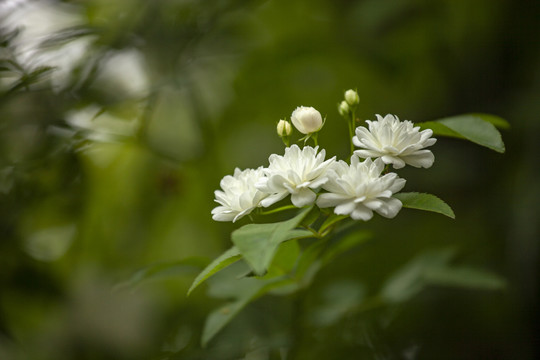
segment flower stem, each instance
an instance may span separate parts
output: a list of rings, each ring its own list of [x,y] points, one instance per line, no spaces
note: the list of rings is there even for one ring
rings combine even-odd
[[[352,156],[354,152],[354,145],[352,140],[354,136],[355,124],[355,112],[353,109],[351,113],[351,118],[349,122],[348,123],[349,129],[349,133],[350,151],[350,155]]]
[[[323,237],[319,232],[312,228],[308,226],[303,226],[305,229],[311,232],[312,232],[314,237],[320,239]]]
[[[311,136],[312,140],[313,139],[315,147],[316,146],[318,146],[318,133],[313,133]]]
[[[267,215],[283,211],[291,209],[298,209],[296,206],[292,205],[287,205],[278,208],[267,211],[261,211],[260,214],[263,215]]]

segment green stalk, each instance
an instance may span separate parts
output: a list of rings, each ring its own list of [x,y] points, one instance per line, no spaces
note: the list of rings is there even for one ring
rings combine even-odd
[[[352,156],[354,152],[354,145],[352,139],[354,137],[355,123],[355,112],[353,109],[351,112],[351,118],[349,122],[348,123],[349,127],[349,131],[350,151],[350,155]]]

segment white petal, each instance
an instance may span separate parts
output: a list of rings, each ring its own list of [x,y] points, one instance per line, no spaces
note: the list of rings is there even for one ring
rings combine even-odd
[[[393,156],[383,156],[382,159],[384,163],[388,164],[392,164],[395,169],[399,169],[404,167],[407,164],[401,158]]]
[[[312,189],[316,189],[320,187],[325,184],[328,180],[328,177],[322,177],[309,183],[309,187]]]
[[[412,166],[420,168],[420,167],[424,168],[428,168],[432,166],[434,162],[434,157],[433,153],[429,150],[421,150],[409,155],[402,157],[405,162],[406,163]]]
[[[355,209],[357,205],[353,202],[355,201],[347,201],[347,202],[340,204],[339,205],[335,207],[334,212],[335,214],[342,215],[347,215],[352,213]]]
[[[381,156],[381,153],[377,151],[371,150],[357,150],[353,153],[361,158],[366,158],[377,157]]]
[[[394,194],[402,190],[406,183],[406,180],[401,178],[397,178],[399,179],[395,179],[393,183],[389,188],[390,191]]]
[[[378,199],[370,199],[372,200],[364,201],[363,203],[366,207],[372,210],[377,210],[384,206],[384,202],[382,200]]]
[[[231,221],[235,218],[236,213],[231,212],[228,208],[221,206],[217,207],[212,210],[212,219],[216,221]]]
[[[321,208],[333,207],[345,201],[350,201],[350,196],[343,194],[327,193],[326,193],[319,195],[319,196],[317,200],[317,206]]]
[[[237,214],[232,221],[233,223],[237,221],[237,220],[250,213],[254,209],[252,208],[248,208],[250,209],[245,209],[245,210]]]
[[[302,207],[314,203],[316,196],[316,195],[313,191],[308,188],[302,188],[304,189],[300,189],[297,193],[291,195],[291,201],[295,207]]]
[[[264,207],[268,207],[281,200],[286,197],[289,193],[285,191],[282,192],[270,195],[264,199],[262,201],[261,199],[260,205]]]
[[[402,203],[398,199],[392,198],[385,200],[384,205],[375,211],[381,215],[387,218],[391,218],[395,217],[402,207]]]
[[[269,177],[266,188],[259,188],[259,190],[265,191],[269,193],[278,192],[283,190],[286,183],[287,185],[289,181],[282,176],[278,174]]]
[[[369,209],[366,207],[359,205],[358,204],[356,208],[350,215],[352,219],[357,220],[362,220],[366,221],[371,219],[373,216],[373,212]]]

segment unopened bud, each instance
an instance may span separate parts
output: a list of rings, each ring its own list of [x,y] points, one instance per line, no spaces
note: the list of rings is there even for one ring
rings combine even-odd
[[[339,114],[345,117],[348,116],[349,112],[350,112],[350,108],[347,102],[346,101],[342,101],[338,106],[338,110]]]
[[[359,96],[357,92],[354,90],[350,89],[346,91],[344,97],[345,97],[345,101],[351,106],[355,106],[359,104]]]
[[[314,133],[318,131],[322,128],[323,124],[323,120],[320,112],[312,107],[307,107],[301,106],[296,108],[293,112],[291,116],[292,123],[298,130],[300,132],[304,134],[310,134]]]
[[[280,120],[277,125],[277,132],[280,137],[290,136],[288,135],[290,135],[292,131],[292,128],[291,123],[285,120]]]

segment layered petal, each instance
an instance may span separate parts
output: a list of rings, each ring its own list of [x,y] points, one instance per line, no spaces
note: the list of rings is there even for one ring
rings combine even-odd
[[[264,170],[266,177],[257,183],[256,188],[269,194],[269,196],[260,202],[262,206],[267,207],[281,200],[290,194],[293,205],[301,207],[311,204],[315,201],[316,195],[315,191],[328,181],[328,173],[335,161],[335,157],[325,161],[325,150],[318,151],[318,147],[305,146],[302,150],[296,144],[290,147],[286,148],[283,156],[272,154],[269,158],[269,166]]]
[[[387,218],[394,218],[402,207],[402,203],[391,195],[401,190],[405,184],[405,180],[398,177],[394,172],[380,176],[384,168],[384,161],[380,158],[373,161],[369,158],[360,163],[358,156],[353,155],[350,166],[342,161],[335,163],[328,175],[328,181],[321,187],[328,192],[320,194],[317,200],[317,205],[322,208],[334,207],[334,213],[340,215],[349,215],[353,219],[366,221],[372,218],[374,211]]]
[[[398,169],[408,165],[415,167],[430,168],[434,161],[434,157],[431,151],[424,148],[434,145],[437,139],[431,137],[434,131],[428,129],[421,131],[419,127],[414,127],[413,123],[409,121],[400,121],[397,116],[388,114],[384,118],[377,114],[377,121],[366,120],[368,127],[357,127],[355,131],[355,135],[352,140],[354,145],[360,149],[353,152],[358,156],[362,158],[381,158],[385,164],[392,164],[395,169]]]
[[[234,222],[253,211],[256,207],[261,206],[261,201],[263,201],[269,194],[256,188],[255,184],[262,184],[266,185],[267,179],[265,178],[264,169],[261,167],[257,169],[251,169],[241,170],[236,168],[233,175],[226,175],[220,182],[221,190],[215,190],[215,201],[220,204],[211,211],[212,217],[215,221],[230,221]]]

